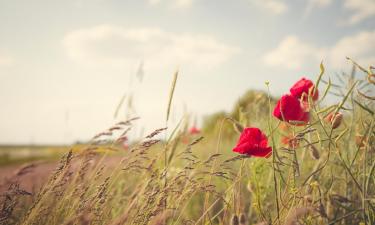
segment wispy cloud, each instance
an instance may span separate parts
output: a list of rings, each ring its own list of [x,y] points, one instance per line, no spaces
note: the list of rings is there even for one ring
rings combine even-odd
[[[288,36],[281,41],[278,47],[264,55],[263,60],[266,65],[285,68],[294,70],[302,68],[302,67],[312,63],[316,64],[323,59],[333,68],[338,68],[342,67],[345,61],[345,57],[348,56],[353,58],[364,65],[375,65],[375,30],[373,31],[364,31],[354,35],[344,37],[339,40],[331,47],[320,47],[311,43],[305,42],[296,36]]]
[[[345,19],[342,19],[341,23],[348,25],[354,25],[359,23],[367,19],[371,18],[375,16],[375,0],[344,0],[340,1],[341,7],[348,15]],[[311,12],[317,8],[323,8],[329,6],[334,0],[307,0],[306,8],[305,9],[304,18],[308,17],[311,13]]]
[[[352,13],[349,17],[347,23],[351,25],[356,24],[364,20],[375,16],[375,1],[373,0],[345,0],[343,7],[348,10]]]
[[[156,28],[138,28],[134,29],[110,25],[101,25],[90,28],[86,28],[70,32],[64,37],[63,42],[64,46],[69,57],[78,63],[94,66],[101,65],[119,67],[139,64],[142,59],[145,63],[145,68],[160,68],[182,66],[196,67],[209,69],[215,67],[231,58],[235,54],[239,52],[239,48],[229,45],[223,43],[210,36],[205,35],[187,34],[180,34],[169,32]]]
[[[351,36],[347,36],[339,40],[333,47],[329,49],[329,55],[328,55],[330,62],[334,67],[339,68],[344,62],[346,56],[351,57],[355,59],[359,62],[365,66],[371,65],[375,66],[375,30],[371,31],[364,31],[357,34]]]
[[[320,59],[324,54],[325,50],[322,48],[318,48],[309,43],[306,43],[296,36],[291,35],[286,37],[285,37],[275,49],[265,54],[263,60],[266,65],[272,66],[283,67],[289,69],[299,69],[307,62],[312,60],[315,61]]]
[[[306,3],[305,11],[303,17],[306,18],[311,14],[314,9],[319,8],[323,8],[328,6],[334,1],[332,0],[307,0],[307,5]]]
[[[285,13],[288,9],[288,7],[286,3],[284,1],[280,0],[250,0],[251,3],[257,7],[274,14],[281,14]]]

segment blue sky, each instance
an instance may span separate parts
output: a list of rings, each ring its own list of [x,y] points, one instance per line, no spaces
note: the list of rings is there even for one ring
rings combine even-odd
[[[324,60],[329,75],[350,68],[344,57],[349,55],[364,66],[375,65],[375,1],[371,0],[138,0],[74,0],[58,1],[42,0],[28,1],[14,0],[10,1],[0,0],[0,143],[70,143],[76,140],[85,140],[112,124],[115,120],[113,116],[116,106],[123,95],[133,96],[135,114],[141,116],[137,133],[144,129],[148,131],[163,126],[170,82],[174,71],[178,68],[180,73],[173,105],[173,122],[177,121],[186,111],[199,119],[203,115],[220,110],[229,110],[240,95],[249,89],[265,89],[264,81],[270,81],[272,94],[279,95],[287,91],[289,86],[302,76],[313,78],[318,74],[320,61]],[[141,83],[134,75],[143,61],[144,78]],[[127,108],[121,108],[119,119],[124,118]]]

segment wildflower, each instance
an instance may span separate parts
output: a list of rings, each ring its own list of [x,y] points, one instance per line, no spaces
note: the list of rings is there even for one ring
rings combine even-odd
[[[259,157],[269,157],[272,151],[272,147],[268,146],[268,141],[266,136],[259,128],[247,127],[249,128],[245,128],[241,134],[236,146],[233,149],[234,152],[236,152],[250,156]]]
[[[300,101],[296,98],[290,95],[285,95],[281,97],[281,98],[277,103],[276,107],[274,108],[273,115],[280,120],[285,121],[290,123],[293,121],[299,122],[303,125],[306,124],[309,120],[309,112],[306,112],[301,105]]]
[[[290,92],[293,97],[300,99],[304,102],[307,102],[308,100],[308,96],[310,95],[315,102],[318,99],[319,95],[318,90],[314,88],[314,85],[312,81],[303,77],[303,78],[298,81],[291,87]]]
[[[288,136],[283,136],[281,139],[281,143],[288,146],[289,148],[293,148],[294,149],[298,147],[299,145],[299,140],[294,137]]]
[[[331,124],[332,129],[335,129],[340,126],[341,123],[343,118],[343,114],[339,112],[335,113],[334,115],[334,113],[330,113],[325,119],[326,122]]]
[[[200,130],[196,127],[194,126],[189,129],[189,133],[192,135],[199,134],[200,132]]]

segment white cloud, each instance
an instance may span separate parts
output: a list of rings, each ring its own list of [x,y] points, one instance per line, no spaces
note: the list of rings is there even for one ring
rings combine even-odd
[[[367,32],[361,32],[357,34],[352,36],[348,36],[341,39],[330,49],[329,53],[329,57],[330,61],[334,67],[339,68],[344,62],[346,56],[353,58],[364,66],[375,65],[375,30]]]
[[[352,15],[349,17],[348,22],[351,25],[356,24],[364,20],[372,17],[375,16],[375,1],[373,0],[345,0],[343,7],[352,12]]]
[[[316,60],[320,58],[324,51],[324,49],[320,49],[308,43],[306,43],[301,40],[296,36],[291,35],[283,39],[277,48],[267,53],[263,58],[264,61],[267,65],[284,67],[290,69],[300,69],[305,62],[309,60]]]
[[[146,69],[155,68],[169,68],[179,66],[184,66],[204,68],[212,68],[226,61],[234,55],[239,52],[238,48],[220,42],[212,37],[203,35],[179,34],[168,32],[155,28],[139,28],[133,29],[109,25],[102,25],[89,28],[82,29],[70,32],[64,37],[63,42],[64,46],[69,57],[75,61],[87,65],[122,66],[137,65],[141,60],[145,62]]]
[[[274,14],[281,14],[285,13],[288,9],[288,7],[286,4],[286,3],[281,0],[251,0],[249,1],[255,5],[255,6],[259,8],[263,8],[265,10]]]
[[[9,66],[13,64],[14,62],[13,58],[12,58],[8,56],[0,55],[0,66]]]
[[[288,36],[281,41],[278,47],[264,55],[263,60],[266,65],[279,67],[283,67],[289,69],[299,69],[304,66],[310,64],[317,64],[320,60],[325,60],[327,64],[334,68],[341,68],[345,65],[345,56],[351,57],[363,65],[375,65],[375,30],[373,31],[365,31],[351,36],[343,37],[331,47],[319,47],[311,43],[305,42],[295,36]]]
[[[188,8],[192,5],[194,0],[148,0],[148,3],[151,5],[158,5],[163,3],[172,8]]]
[[[305,18],[308,17],[315,8],[323,8],[328,6],[334,1],[332,0],[308,0],[303,17]]]
[[[342,8],[348,12],[349,14],[344,20],[343,18],[343,23],[349,25],[353,25],[357,24],[366,19],[368,19],[374,16],[375,16],[375,1],[373,0],[344,0],[339,2],[342,4]],[[306,5],[304,16],[305,17],[309,16],[312,11],[316,8],[323,8],[329,6],[334,1],[332,0],[308,0],[307,4]]]
[[[325,7],[331,4],[333,0],[310,0],[310,2],[311,2],[315,5],[319,7]]]

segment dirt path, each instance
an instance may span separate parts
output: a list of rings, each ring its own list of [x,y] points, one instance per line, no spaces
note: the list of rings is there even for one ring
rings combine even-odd
[[[16,181],[20,184],[20,188],[32,193],[38,190],[41,186],[48,178],[49,176],[56,167],[58,162],[33,162],[35,163],[30,163],[22,165],[9,165],[11,166],[0,167],[0,193],[3,193],[8,187],[10,182]],[[27,173],[18,177],[16,174],[23,168],[28,165],[33,165]]]
[[[20,188],[27,191],[32,193],[36,193],[40,188],[47,180],[51,173],[55,170],[58,165],[58,161],[54,162],[49,162],[37,161],[35,162],[31,162],[27,164],[21,165],[15,165],[0,167],[0,194],[7,190],[10,183],[15,182],[20,184]],[[105,159],[104,163],[107,169],[111,169],[119,163],[121,159],[120,157],[109,157]],[[27,167],[26,173],[21,175],[17,175],[21,169]],[[78,161],[72,165],[72,171],[79,166]],[[94,159],[91,163],[96,163]],[[29,168],[26,166],[32,166]]]

